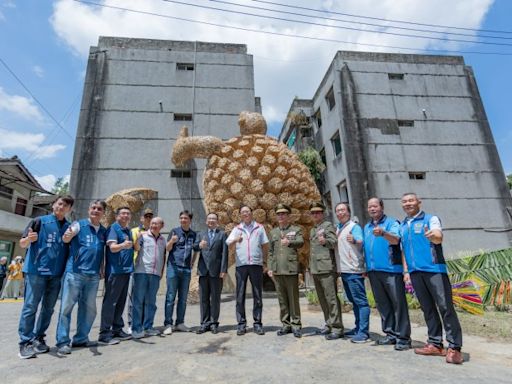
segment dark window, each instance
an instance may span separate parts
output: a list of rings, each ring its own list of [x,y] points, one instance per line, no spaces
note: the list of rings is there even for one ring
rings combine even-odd
[[[337,157],[341,154],[342,150],[341,141],[340,136],[338,131],[331,139],[331,142],[332,144],[335,157]]]
[[[330,210],[332,206],[332,200],[330,191],[328,192],[327,192],[323,195],[323,199],[324,203],[328,210]]]
[[[191,178],[191,171],[189,170],[182,170],[172,169],[171,172],[171,177],[174,178]]]
[[[25,216],[26,209],[28,201],[24,199],[20,198],[17,198],[16,201],[15,211],[14,213],[18,215]]]
[[[194,69],[194,64],[192,63],[177,63],[176,65],[176,69],[179,71],[193,71]]]
[[[174,113],[174,121],[192,121],[192,114],[176,113]]]
[[[412,180],[422,180],[426,179],[426,175],[425,172],[409,172],[409,179]]]
[[[322,119],[321,115],[320,108],[315,112],[315,116],[317,123],[318,128],[320,128],[322,125]]]
[[[302,128],[301,133],[303,138],[308,137],[312,137],[313,135],[313,129],[309,127],[307,128]]]
[[[333,88],[332,86],[331,88],[328,92],[325,97],[325,98],[330,111],[331,110],[334,108],[335,104],[335,100]]]
[[[5,186],[0,185],[0,197],[5,197],[3,198],[11,199],[13,195],[13,189],[10,188]]]
[[[404,74],[402,73],[388,73],[388,78],[391,80],[403,80],[404,78]]]
[[[413,127],[414,125],[414,120],[397,120],[398,126],[401,127]]]
[[[322,160],[323,164],[327,164],[326,159],[325,147],[324,149],[323,147],[319,153],[320,156]]]
[[[349,202],[349,198],[348,193],[347,184],[346,180],[343,180],[342,182],[337,185],[340,199],[339,201],[342,202]]]

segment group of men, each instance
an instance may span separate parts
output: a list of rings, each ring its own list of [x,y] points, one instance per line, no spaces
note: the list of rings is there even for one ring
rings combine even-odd
[[[29,358],[48,351],[45,336],[62,283],[62,296],[57,329],[57,354],[70,355],[72,347],[83,347],[95,345],[88,337],[96,315],[96,296],[100,279],[105,276],[105,290],[102,304],[99,343],[111,345],[124,340],[161,334],[153,326],[156,309],[156,296],[165,268],[167,286],[163,335],[168,335],[175,331],[189,331],[184,322],[194,255],[199,254],[198,266],[201,320],[197,333],[218,332],[222,283],[227,270],[229,247],[235,254],[237,336],[247,333],[245,302],[248,279],[252,285],[254,333],[263,336],[262,311],[262,284],[265,271],[275,281],[282,325],[276,335],[281,336],[291,333],[298,338],[302,337],[299,298],[299,250],[304,244],[302,229],[290,223],[291,208],[279,203],[275,208],[278,224],[267,236],[264,226],[254,221],[251,206],[240,207],[241,221],[228,236],[219,226],[217,213],[208,213],[206,222],[207,230],[197,233],[191,229],[192,214],[185,210],[179,214],[180,226],[171,230],[166,240],[161,233],[165,221],[149,209],[145,210],[139,227],[130,230],[131,212],[127,206],[116,209],[116,221],[107,229],[100,224],[106,208],[105,202],[97,200],[89,204],[88,217],[71,223],[65,218],[73,206],[73,197],[59,197],[53,205],[53,213],[32,220],[19,242],[27,251],[24,268],[25,278],[25,300],[19,324],[20,358]],[[408,217],[401,223],[384,215],[382,199],[373,198],[368,201],[368,210],[371,220],[363,229],[352,220],[348,203],[337,204],[335,211],[339,223],[336,227],[325,218],[325,206],[321,203],[312,203],[310,210],[314,225],[310,233],[309,267],[324,315],[325,327],[319,331],[328,341],[348,336],[355,344],[369,341],[369,309],[364,280],[368,274],[382,320],[382,328],[386,336],[376,342],[380,345],[394,345],[398,351],[410,349],[410,328],[404,282],[411,280],[427,322],[429,338],[425,347],[414,349],[417,354],[446,356],[446,362],[461,364],[462,332],[451,299],[451,290],[442,252],[442,229],[439,219],[420,210],[421,201],[414,193],[402,196],[402,205]],[[337,294],[337,278],[341,276],[347,298],[352,302],[356,321],[353,329],[345,331],[342,323],[341,306]],[[70,339],[71,312],[78,302],[76,334]],[[128,298],[131,332],[124,332],[123,312]],[[442,323],[449,343],[448,352],[443,348]],[[41,308],[36,324],[36,314],[40,304]]]
[[[364,279],[368,276],[381,318],[384,337],[376,341],[376,345],[394,345],[394,350],[403,351],[411,348],[411,332],[405,288],[405,282],[411,282],[423,311],[428,330],[428,340],[424,347],[414,349],[416,355],[445,356],[448,363],[462,364],[462,332],[452,301],[452,293],[442,249],[443,234],[439,218],[421,211],[421,201],[415,193],[405,193],[400,201],[407,217],[401,222],[384,214],[384,204],[381,198],[368,199],[368,213],[371,219],[363,229],[352,219],[349,203],[338,203],[334,210],[339,222],[336,227],[326,219],[325,206],[320,202],[311,203],[310,212],[314,225],[310,230],[309,268],[324,316],[325,326],[317,332],[329,340],[348,338],[355,343],[364,343],[370,340],[369,327],[370,310]],[[244,335],[246,331],[245,298],[247,279],[251,281],[254,302],[253,307],[254,333],[264,335],[262,323],[262,284],[265,268],[275,283],[279,303],[282,326],[276,333],[281,336],[291,333],[298,338],[302,337],[299,298],[299,249],[305,244],[302,229],[291,223],[291,208],[284,204],[278,204],[275,208],[278,225],[270,231],[268,238],[262,225],[254,221],[251,208],[245,205],[240,208],[241,223],[232,230],[226,242],[231,247],[235,247],[236,263],[236,293],[237,335]],[[338,297],[337,277],[342,279],[345,294],[353,307],[356,327],[345,331],[342,320],[341,302]],[[443,347],[443,324],[449,349]]]
[[[227,249],[225,233],[218,228],[218,216],[212,212],[207,218],[207,231],[198,234],[191,229],[192,214],[186,210],[179,214],[180,226],[171,230],[166,240],[161,233],[164,223],[162,217],[154,217],[152,209],[144,210],[140,225],[132,229],[128,228],[132,217],[129,207],[121,207],[116,210],[115,222],[106,229],[101,223],[106,209],[105,201],[98,200],[91,202],[88,209],[88,217],[71,223],[66,218],[72,208],[74,200],[70,195],[57,198],[52,207],[52,214],[39,217],[31,221],[22,235],[20,246],[27,249],[23,271],[25,278],[25,299],[19,322],[19,357],[25,359],[50,351],[45,338],[59,293],[62,292],[56,335],[57,355],[69,355],[73,348],[90,347],[97,344],[112,345],[128,339],[160,335],[160,331],[153,327],[156,310],[156,296],[167,263],[164,335],[170,335],[174,330],[187,331],[184,320],[194,253],[198,252],[200,256],[198,271],[201,290],[201,329],[217,333],[222,279],[227,271]],[[96,315],[96,298],[100,280],[104,276],[105,282],[98,342],[88,339]],[[76,304],[78,304],[76,334],[70,339],[71,315]],[[125,333],[123,315],[128,298],[128,313],[129,331]],[[172,316],[177,296],[176,320]]]
[[[314,203],[309,207],[314,224],[310,234],[309,268],[324,316],[325,327],[317,333],[323,334],[328,341],[345,337],[356,343],[364,343],[370,340],[369,327],[370,312],[365,285],[365,277],[369,278],[385,336],[376,341],[376,345],[394,345],[394,350],[403,351],[411,348],[411,332],[405,288],[405,283],[411,283],[422,309],[428,330],[428,340],[424,347],[414,349],[416,354],[434,356],[445,356],[447,363],[462,364],[462,332],[452,301],[452,292],[442,248],[443,235],[440,219],[421,210],[421,201],[415,193],[405,193],[400,201],[407,217],[401,222],[384,214],[384,202],[378,198],[369,198],[367,207],[370,221],[362,228],[352,220],[350,206],[346,203],[338,203],[334,210],[339,223],[335,226],[325,218],[325,206],[321,203]],[[283,326],[278,332],[278,336],[293,332],[296,337],[301,337],[300,311],[296,278],[297,249],[304,242],[299,228],[289,224],[290,208],[280,204],[276,209],[279,226],[271,231],[269,263],[270,275],[275,275]],[[341,304],[338,298],[337,280],[340,275],[347,299],[352,303],[356,327],[346,331],[343,326]],[[443,325],[448,343],[447,351],[443,345]]]

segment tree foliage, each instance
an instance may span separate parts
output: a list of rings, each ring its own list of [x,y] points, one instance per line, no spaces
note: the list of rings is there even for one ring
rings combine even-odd
[[[312,147],[308,147],[299,153],[298,154],[299,159],[307,166],[311,174],[316,182],[320,182],[322,173],[326,167],[322,160],[320,155],[318,151]]]
[[[512,174],[510,174],[506,176],[507,180],[507,182],[508,188],[512,190]]]
[[[52,188],[51,192],[57,195],[68,195],[69,193],[69,181],[65,181],[63,177],[59,177]]]

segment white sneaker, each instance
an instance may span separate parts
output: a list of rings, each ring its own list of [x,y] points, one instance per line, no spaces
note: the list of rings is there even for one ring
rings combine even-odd
[[[167,326],[163,332],[164,335],[171,335],[173,332],[173,328],[170,324],[169,326]]]
[[[132,333],[132,329],[130,325],[127,329],[126,333],[131,335]]]
[[[131,333],[133,338],[136,339],[140,339],[144,337],[145,337],[145,332],[143,331],[137,332],[139,331],[132,331],[132,333]]]
[[[182,323],[177,325],[176,326],[176,330],[182,332],[190,332],[190,330],[187,326],[186,327],[184,323]]]

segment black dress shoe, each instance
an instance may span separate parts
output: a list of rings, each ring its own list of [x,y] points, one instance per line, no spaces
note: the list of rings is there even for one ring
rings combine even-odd
[[[282,336],[293,332],[292,331],[290,328],[282,328],[278,330],[277,333],[278,336]]]
[[[218,326],[216,325],[212,325],[210,328],[211,333],[213,334],[217,334],[218,332]]]
[[[330,333],[326,335],[325,334],[325,339],[328,340],[334,340],[338,339],[343,338],[343,335],[338,333]]]
[[[246,328],[244,327],[241,327],[237,328],[237,335],[240,336],[245,335],[246,333]]]
[[[395,345],[397,341],[395,340],[397,339],[388,335],[376,341],[376,344],[379,345]]]
[[[130,340],[132,337],[132,335],[127,333],[122,330],[118,331],[113,334],[113,338],[122,341]]]
[[[399,343],[399,342],[395,344],[394,349],[397,351],[406,351],[410,349],[411,348],[411,344],[409,343]]]
[[[318,329],[316,332],[317,335],[323,335],[325,336],[330,334],[331,332],[332,331],[328,328],[321,328],[323,329]]]
[[[258,335],[264,335],[265,333],[263,329],[262,325],[254,325],[254,332]]]
[[[302,333],[300,329],[294,329],[293,332],[294,337],[299,338],[303,337],[302,336]]]
[[[209,327],[201,326],[196,332],[196,334],[201,334],[205,333],[210,330]]]

